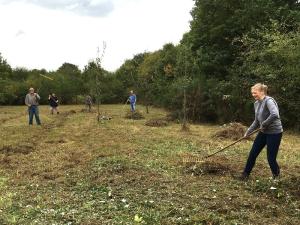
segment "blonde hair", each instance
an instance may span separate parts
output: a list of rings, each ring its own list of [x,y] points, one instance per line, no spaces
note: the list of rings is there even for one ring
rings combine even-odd
[[[265,93],[266,94],[267,94],[268,86],[262,83],[257,83],[251,87],[251,90],[255,89]]]

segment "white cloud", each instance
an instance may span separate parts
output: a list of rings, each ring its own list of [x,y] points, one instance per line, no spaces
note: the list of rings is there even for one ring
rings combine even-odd
[[[64,10],[72,11],[81,15],[96,16],[105,16],[110,13],[113,9],[114,8],[113,1],[111,0],[42,0],[44,1],[38,0],[0,0],[0,3],[6,4],[17,3],[27,3],[51,9]]]
[[[26,34],[25,33],[23,30],[18,30],[20,31],[17,31],[15,35],[16,37],[20,37]]]
[[[0,46],[0,51],[12,66],[20,66],[30,68],[44,68],[49,70],[56,70],[63,62],[69,62],[78,65],[82,68],[91,59],[96,57],[97,53],[97,47],[101,47],[104,40],[107,44],[107,48],[103,63],[104,68],[110,70],[115,70],[127,59],[138,53],[160,49],[166,43],[172,42],[176,44],[181,40],[183,33],[189,30],[190,11],[193,5],[193,0],[117,0],[111,1],[114,5],[114,10],[104,17],[83,16],[69,9],[61,10],[56,10],[50,7],[41,7],[35,4],[30,4],[26,1],[18,1],[8,4],[3,4],[3,0],[0,0],[0,21],[6,21],[1,25]],[[100,0],[92,0],[88,1],[90,6],[99,4],[106,1]],[[51,4],[50,0],[43,2],[43,4]],[[79,2],[69,0],[65,3],[71,3]],[[72,7],[76,8],[76,4]]]

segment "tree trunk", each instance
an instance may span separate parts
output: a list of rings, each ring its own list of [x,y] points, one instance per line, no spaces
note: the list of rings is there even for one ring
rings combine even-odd
[[[187,121],[186,110],[186,101],[187,103],[186,94],[186,89],[184,89],[183,94],[183,119],[182,130],[184,131],[188,131],[189,129],[187,125]]]

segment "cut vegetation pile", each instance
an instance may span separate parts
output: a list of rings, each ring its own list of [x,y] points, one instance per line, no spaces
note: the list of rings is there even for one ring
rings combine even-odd
[[[191,161],[190,162],[186,161],[184,168],[184,172],[196,176],[208,174],[213,175],[222,175],[230,171],[230,168],[226,158],[222,157],[216,157],[213,159],[201,161],[196,157],[190,157]]]
[[[111,116],[103,115],[98,118],[101,120],[110,120],[113,118]]]
[[[246,127],[240,123],[230,123],[222,126],[221,130],[217,131],[213,136],[214,137],[228,139],[237,140],[243,137],[246,131]]]
[[[180,119],[178,119],[182,117],[182,115],[181,111],[177,111],[179,110],[171,112],[170,113],[166,115],[166,120],[170,122],[180,122]]]
[[[89,111],[88,109],[84,108],[79,111],[82,113],[92,113],[96,112],[93,108]]]
[[[27,145],[13,146],[7,145],[9,146],[3,146],[0,150],[0,154],[4,154],[8,155],[15,154],[26,154],[24,155],[31,153],[34,149],[34,147],[32,146]]]
[[[159,119],[152,119],[148,120],[145,124],[146,126],[157,127],[163,127],[168,125],[168,123],[165,119],[161,118],[157,118]]]
[[[70,116],[68,115],[76,114],[76,111],[74,110],[70,110],[68,111],[62,112],[61,114],[65,116]]]
[[[75,110],[71,110],[67,113],[71,114],[75,114],[77,112]]]
[[[126,117],[124,118],[137,120],[144,119],[144,117],[141,112],[137,111],[134,112],[128,111],[125,116]]]

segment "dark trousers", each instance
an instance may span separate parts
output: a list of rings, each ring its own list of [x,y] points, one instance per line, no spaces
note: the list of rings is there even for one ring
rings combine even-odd
[[[38,107],[39,106],[33,105],[28,108],[29,116],[29,125],[32,125],[33,123],[33,118],[35,115],[36,122],[38,125],[42,125],[41,124],[39,116],[39,112]]]
[[[276,160],[282,136],[282,133],[274,134],[267,134],[260,132],[259,133],[254,142],[251,150],[249,154],[247,162],[245,167],[244,172],[245,173],[249,175],[251,172],[255,164],[256,159],[264,147],[267,145],[267,156],[268,162],[273,174],[273,176],[278,176],[280,173],[280,169]]]

